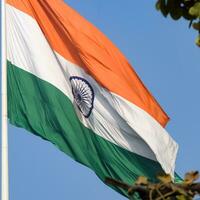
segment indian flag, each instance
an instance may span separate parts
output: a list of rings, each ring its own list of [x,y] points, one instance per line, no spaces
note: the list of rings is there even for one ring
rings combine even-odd
[[[108,176],[131,184],[137,177],[143,175],[154,181],[157,173],[164,172],[174,176],[175,160],[178,146],[164,128],[169,118],[141,81],[132,67],[124,56],[112,43],[106,36],[102,34],[99,30],[61,0],[7,0],[6,9],[7,31],[7,53],[8,95],[8,115],[10,123],[16,126],[24,128],[34,134],[54,144],[62,151],[80,163],[92,169],[103,182]],[[126,191],[114,188],[126,196]]]

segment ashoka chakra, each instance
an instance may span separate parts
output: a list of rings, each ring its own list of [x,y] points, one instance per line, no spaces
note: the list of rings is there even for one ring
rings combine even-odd
[[[85,79],[80,77],[75,76],[71,76],[70,79],[72,90],[72,91],[75,101],[76,104],[81,113],[87,118],[89,117],[93,108],[94,96],[94,92],[92,87],[89,82]]]

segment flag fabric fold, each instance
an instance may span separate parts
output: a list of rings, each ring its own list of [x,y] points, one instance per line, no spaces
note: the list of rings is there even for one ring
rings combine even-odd
[[[8,96],[8,116],[11,124],[25,129],[53,143],[62,151],[74,159],[90,168],[104,181],[106,177],[110,177],[131,183],[140,175],[144,175],[154,181],[156,174],[162,171],[174,175],[175,161],[178,146],[164,128],[169,118],[141,81],[134,70],[120,51],[96,28],[61,0],[7,0],[6,12],[7,26]],[[114,188],[123,194],[127,195],[122,189]]]

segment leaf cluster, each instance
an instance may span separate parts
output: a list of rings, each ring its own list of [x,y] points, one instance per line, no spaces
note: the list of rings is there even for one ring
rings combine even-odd
[[[150,182],[147,178],[142,176],[137,179],[134,183],[135,184],[131,185],[124,183],[120,181],[109,178],[106,179],[106,183],[115,186],[122,188],[127,191],[128,195],[129,195],[130,199],[155,200],[192,200],[196,195],[200,195],[200,183],[196,182],[199,177],[199,172],[195,171],[193,171],[186,174],[184,180],[180,183],[174,183],[171,177],[171,176],[166,174],[157,176],[158,182],[159,183],[154,183]]]
[[[171,18],[175,20],[180,20],[178,19],[183,18],[190,21],[189,26],[190,27],[192,26],[197,32],[198,30],[198,36],[196,40],[196,44],[200,47],[200,0],[157,0],[156,5],[156,9],[162,13],[164,17],[171,16]]]

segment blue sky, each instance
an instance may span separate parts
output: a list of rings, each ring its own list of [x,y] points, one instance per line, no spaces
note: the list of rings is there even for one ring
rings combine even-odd
[[[163,18],[160,13],[156,11],[154,7],[155,1],[137,0],[138,1],[126,0],[87,0],[83,1],[77,0],[66,0],[66,2],[82,14],[87,19],[94,24],[110,38],[120,49],[126,56],[145,84],[160,103],[171,119],[167,127],[168,131],[179,144],[179,151],[176,166],[176,171],[182,175],[187,171],[192,170],[200,170],[199,149],[200,137],[200,119],[199,115],[200,111],[200,64],[199,60],[200,48],[195,47],[194,40],[196,36],[196,32],[188,29],[188,24],[183,20],[175,22],[170,19]],[[74,161],[58,150],[51,144],[23,130],[9,125],[9,152],[10,174],[10,200],[42,200],[46,199],[51,200],[63,200],[67,199],[72,200],[77,200],[81,199],[86,200],[123,200],[125,198],[103,184],[95,175],[92,171]]]

